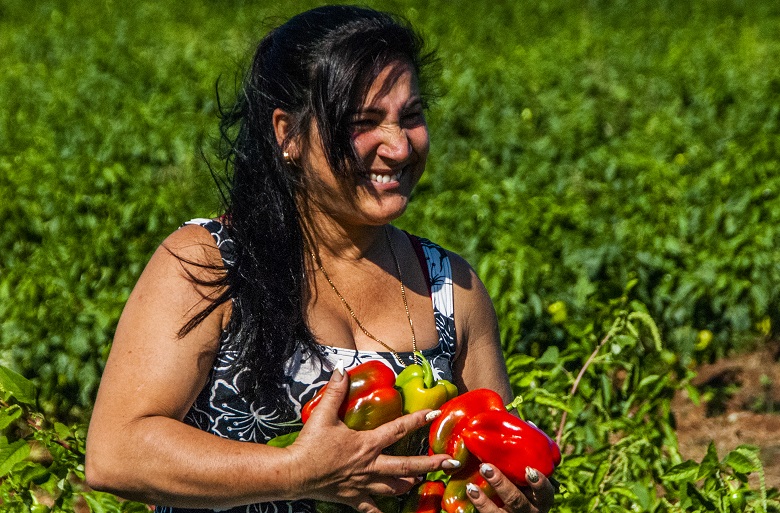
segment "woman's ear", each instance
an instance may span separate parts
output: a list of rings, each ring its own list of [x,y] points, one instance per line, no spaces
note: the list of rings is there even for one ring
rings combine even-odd
[[[296,142],[290,138],[293,121],[290,116],[286,112],[279,108],[276,108],[272,114],[272,122],[277,142],[284,152],[288,153],[290,158],[294,159],[298,157],[298,150]]]

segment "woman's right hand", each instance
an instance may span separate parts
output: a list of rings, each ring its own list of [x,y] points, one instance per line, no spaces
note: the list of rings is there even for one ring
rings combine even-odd
[[[347,427],[338,417],[338,410],[347,393],[349,384],[343,373],[336,370],[333,374],[320,402],[303,428],[296,441],[288,448],[291,458],[292,483],[300,486],[299,492],[302,497],[346,504],[363,513],[375,513],[380,511],[372,499],[371,495],[398,495],[409,491],[423,474],[442,469],[442,463],[448,459],[449,455],[419,456],[393,456],[382,454],[382,450],[417,429],[427,424],[426,415],[431,410],[425,410],[406,415],[372,430],[356,431]]]

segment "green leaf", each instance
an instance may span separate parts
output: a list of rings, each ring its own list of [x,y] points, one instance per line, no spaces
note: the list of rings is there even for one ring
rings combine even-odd
[[[663,479],[667,481],[677,482],[686,481],[693,481],[696,477],[699,471],[699,466],[695,461],[688,460],[671,468],[663,475]]]
[[[58,436],[60,440],[64,440],[70,437],[72,431],[66,425],[59,422],[54,422],[54,429]]]
[[[24,465],[17,465],[13,471],[14,477],[25,486],[29,486],[29,482],[34,482],[39,485],[45,483],[51,475],[50,471],[41,464],[29,461]]]
[[[4,476],[9,473],[14,466],[25,459],[30,454],[30,447],[26,440],[18,440],[10,444],[4,446],[0,450],[0,477]]]
[[[116,513],[117,511],[121,511],[119,500],[114,496],[108,493],[102,492],[92,491],[88,493],[81,494],[89,506],[91,513]]]
[[[14,404],[0,410],[0,430],[3,430],[19,418],[20,418],[23,412],[22,408],[18,405]]]
[[[566,403],[554,397],[545,395],[536,395],[533,400],[534,402],[539,404],[548,406],[571,413],[572,410],[570,408]]]
[[[4,366],[0,365],[0,389],[8,393],[18,401],[25,404],[34,405],[36,396],[36,388],[32,382],[16,372],[11,370]]]
[[[700,465],[698,475],[697,473],[696,479],[698,480],[713,474],[720,466],[716,448],[714,442],[710,442],[707,452]]]
[[[638,497],[636,495],[633,490],[623,487],[617,486],[607,489],[606,492],[608,494],[617,494],[626,497],[635,502],[638,501]]]
[[[536,363],[541,365],[550,364],[557,364],[559,357],[559,349],[555,346],[549,346],[542,355],[542,356],[537,359]]]
[[[508,361],[508,365],[519,366],[525,366],[532,363],[537,360],[532,356],[525,354],[517,354],[511,356]]]
[[[735,450],[728,453],[724,459],[723,464],[732,468],[736,473],[747,474],[758,471],[760,467],[756,465],[753,458],[738,450]]]
[[[273,438],[267,442],[267,445],[274,447],[281,447],[279,448],[287,447],[293,444],[299,435],[301,431],[295,431],[284,435],[280,435]]]
[[[592,482],[595,487],[600,487],[610,468],[610,462],[607,460],[602,461],[594,474]]]
[[[640,507],[645,511],[649,510],[653,500],[653,495],[651,489],[639,482],[631,484],[631,488],[636,497],[636,500]]]

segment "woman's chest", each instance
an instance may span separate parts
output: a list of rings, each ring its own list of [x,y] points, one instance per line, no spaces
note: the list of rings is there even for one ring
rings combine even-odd
[[[333,281],[321,276],[316,283],[316,288],[307,306],[307,324],[319,342],[331,346],[361,351],[414,351],[434,348],[438,342],[438,335],[430,293],[424,281],[415,279],[407,281],[403,286],[397,279],[344,279],[337,288]]]

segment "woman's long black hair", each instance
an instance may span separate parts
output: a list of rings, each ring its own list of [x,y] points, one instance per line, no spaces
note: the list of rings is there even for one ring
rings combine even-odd
[[[258,46],[242,88],[233,106],[222,111],[221,130],[228,180],[223,221],[235,245],[234,264],[226,266],[223,278],[208,282],[219,290],[215,299],[184,326],[179,334],[184,336],[224,302],[232,300],[232,316],[227,329],[231,337],[240,337],[241,349],[235,367],[241,381],[239,389],[247,392],[250,401],[260,397],[288,413],[292,407],[285,392],[285,364],[299,347],[318,355],[314,338],[306,323],[305,312],[308,290],[305,253],[308,230],[317,229],[306,225],[305,199],[308,186],[302,170],[284,159],[284,146],[291,141],[307,141],[312,123],[316,124],[324,153],[334,174],[345,186],[352,183],[361,167],[350,140],[350,115],[361,105],[373,81],[386,66],[399,62],[411,64],[420,79],[433,54],[424,54],[423,41],[405,20],[389,14],[354,6],[325,6],[301,13],[267,34]],[[293,119],[286,142],[279,146],[272,124],[273,111],[279,107]]]

